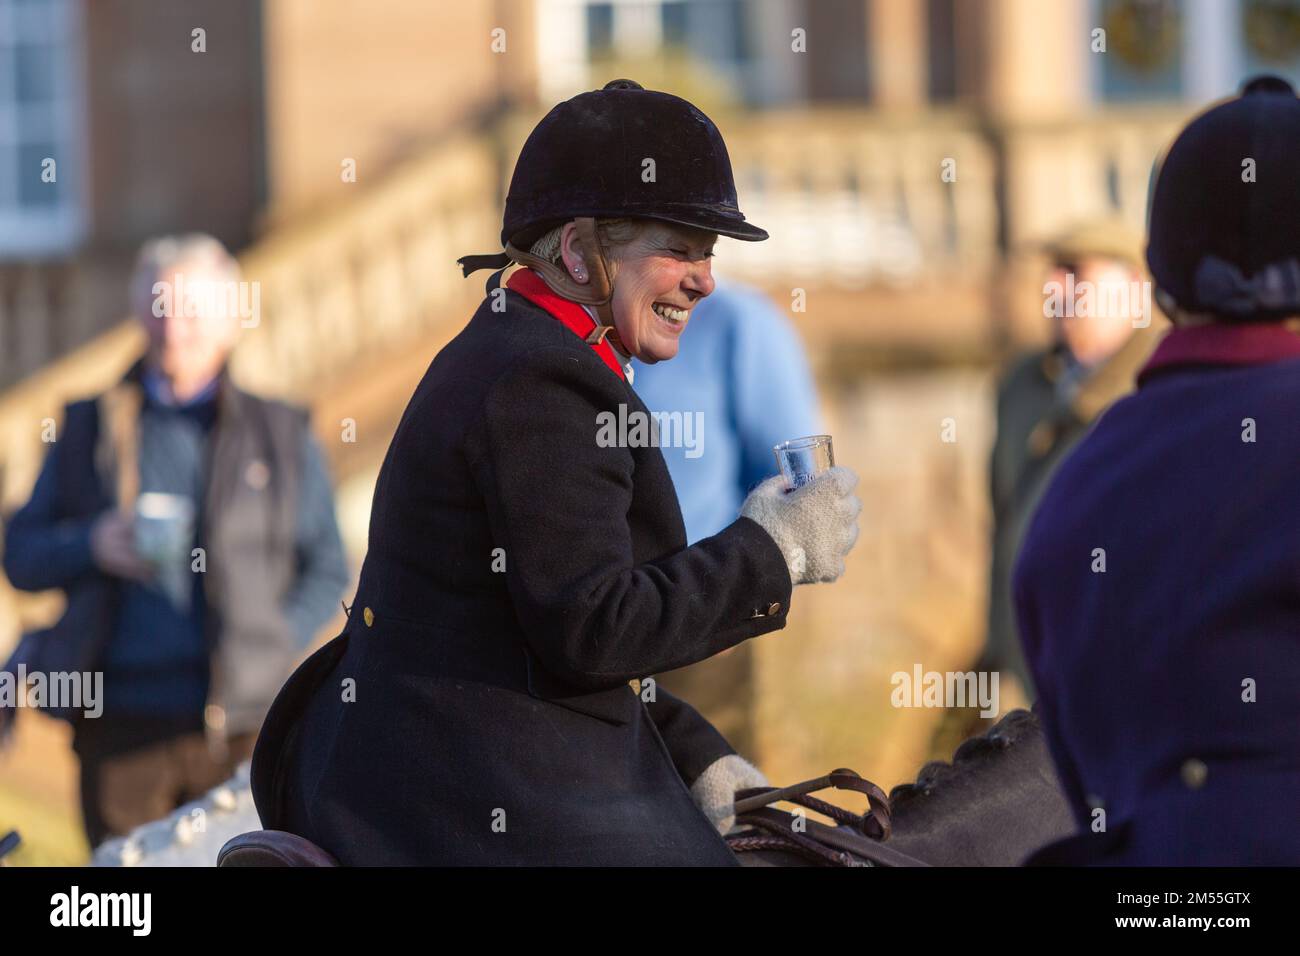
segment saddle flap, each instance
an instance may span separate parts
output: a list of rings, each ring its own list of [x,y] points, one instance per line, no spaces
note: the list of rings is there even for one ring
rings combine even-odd
[[[238,835],[225,843],[217,856],[218,868],[276,867],[336,867],[340,865],[332,855],[301,836],[277,830],[260,830]]]

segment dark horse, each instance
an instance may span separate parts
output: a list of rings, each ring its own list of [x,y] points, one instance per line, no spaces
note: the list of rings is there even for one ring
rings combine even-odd
[[[896,786],[888,797],[890,825],[885,839],[871,843],[891,862],[948,866],[1015,866],[1039,848],[1073,833],[1076,828],[1054,770],[1037,718],[1025,710],[1012,711],[984,735],[968,739],[957,748],[952,763],[930,762],[922,768],[915,782]],[[298,836],[274,831],[255,831],[230,840],[220,853],[218,866],[336,866],[330,855]],[[810,857],[788,850],[766,848],[738,853],[744,866],[808,866]],[[865,780],[860,783],[878,794],[873,805],[884,805],[884,795]],[[809,820],[808,827],[815,831],[819,825]]]
[[[885,853],[936,866],[1017,866],[1041,847],[1075,833],[1076,826],[1057,777],[1037,718],[1026,710],[1011,711],[985,734],[965,740],[957,749],[951,763],[936,761],[924,765],[915,782],[896,786],[888,796],[890,824],[885,838],[877,843]],[[809,858],[791,850],[761,849],[739,853],[743,865],[809,865]]]

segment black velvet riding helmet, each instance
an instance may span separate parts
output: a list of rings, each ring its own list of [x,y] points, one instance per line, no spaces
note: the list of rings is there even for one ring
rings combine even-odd
[[[769,233],[747,221],[740,210],[729,155],[717,126],[690,102],[668,93],[646,90],[632,80],[614,80],[600,90],[583,93],[555,106],[527,137],[517,161],[505,203],[501,243],[525,251],[552,227],[575,218],[646,218],[684,225],[747,241],[767,240]],[[466,275],[478,268],[505,266],[510,257],[503,254],[461,258]]]
[[[1277,76],[1259,76],[1245,83],[1241,95],[1200,114],[1180,133],[1161,163],[1152,198],[1147,262],[1158,288],[1186,312],[1211,314],[1225,321],[1272,321],[1300,314],[1300,100],[1290,84]]]
[[[501,240],[524,249],[555,225],[578,216],[650,218],[695,227],[742,240],[756,241],[768,238],[768,232],[745,221],[740,210],[729,156],[718,127],[690,102],[668,93],[646,90],[632,80],[614,80],[598,91],[583,93],[555,106],[529,135],[518,158],[506,202]]]

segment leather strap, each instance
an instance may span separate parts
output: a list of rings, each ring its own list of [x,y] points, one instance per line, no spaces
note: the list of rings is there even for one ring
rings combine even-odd
[[[595,219],[591,217],[578,217],[574,222],[579,246],[590,269],[590,285],[598,300],[593,303],[598,319],[598,325],[587,338],[589,345],[601,341],[614,327],[612,310],[613,274],[601,243]]]
[[[505,253],[469,255],[458,258],[457,262],[462,268],[464,277],[468,277],[472,273],[481,269],[488,268],[499,270],[507,267],[510,263],[510,257]]]
[[[582,306],[567,299],[553,289],[530,267],[514,271],[506,286],[539,306],[562,323],[586,343],[619,378],[626,381],[626,373],[610,342],[601,339],[593,342],[590,334],[597,325],[596,321]]]
[[[486,268],[503,269],[513,262],[527,267],[538,273],[552,290],[570,301],[592,306],[596,314],[596,326],[585,339],[588,344],[598,345],[612,332],[617,343],[612,306],[613,286],[615,271],[605,253],[595,217],[578,217],[574,220],[578,246],[590,271],[590,283],[578,284],[556,263],[543,259],[508,242],[502,254],[464,256],[457,260],[466,276],[476,270]],[[500,281],[489,282],[489,291]]]
[[[735,802],[736,824],[751,829],[727,836],[728,845],[737,853],[759,850],[783,850],[830,866],[859,866],[865,862],[889,867],[930,865],[884,844],[892,833],[891,809],[888,797],[881,788],[850,769],[840,768],[823,776],[782,788],[756,788],[739,791]],[[867,796],[871,808],[866,815],[859,815],[812,796],[813,792],[828,788],[856,791]],[[800,830],[794,830],[794,815],[769,806],[780,801],[795,803],[835,820],[837,826],[831,827],[814,820],[804,820]]]
[[[736,834],[727,837],[726,841],[731,849],[736,853],[760,850],[775,850],[794,853],[812,860],[822,865],[842,867],[863,866],[863,862],[846,851],[828,846],[793,827],[794,817],[790,814],[770,808],[762,808],[737,817],[737,824],[750,827],[757,832]]]
[[[802,820],[803,833],[794,829],[794,815],[768,806],[737,816],[736,825],[752,829],[729,835],[725,839],[731,849],[736,853],[758,850],[778,850],[795,853],[830,866],[862,866],[864,861],[872,865],[890,867],[930,867],[927,863],[844,826],[831,827],[814,820]]]
[[[880,787],[848,768],[839,768],[823,776],[782,788],[756,788],[738,792],[734,811],[739,815],[780,801],[793,802],[832,818],[838,823],[850,825],[872,838],[882,840],[888,839],[892,831],[891,809],[888,797]],[[810,796],[813,792],[829,788],[855,791],[867,795],[870,808],[866,815],[858,815]]]

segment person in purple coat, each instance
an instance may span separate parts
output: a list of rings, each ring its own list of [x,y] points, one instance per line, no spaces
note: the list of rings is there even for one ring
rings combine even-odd
[[[1294,865],[1300,862],[1300,503],[1300,182],[1300,101],[1285,80],[1262,76],[1246,84],[1241,95],[1193,119],[1169,149],[1154,187],[1147,258],[1160,306],[1175,323],[1138,377],[1138,391],[1112,406],[1057,472],[1030,526],[1013,576],[1017,616],[1049,744],[1080,828],[1078,835],[1040,851],[1029,862],[1140,865]]]

